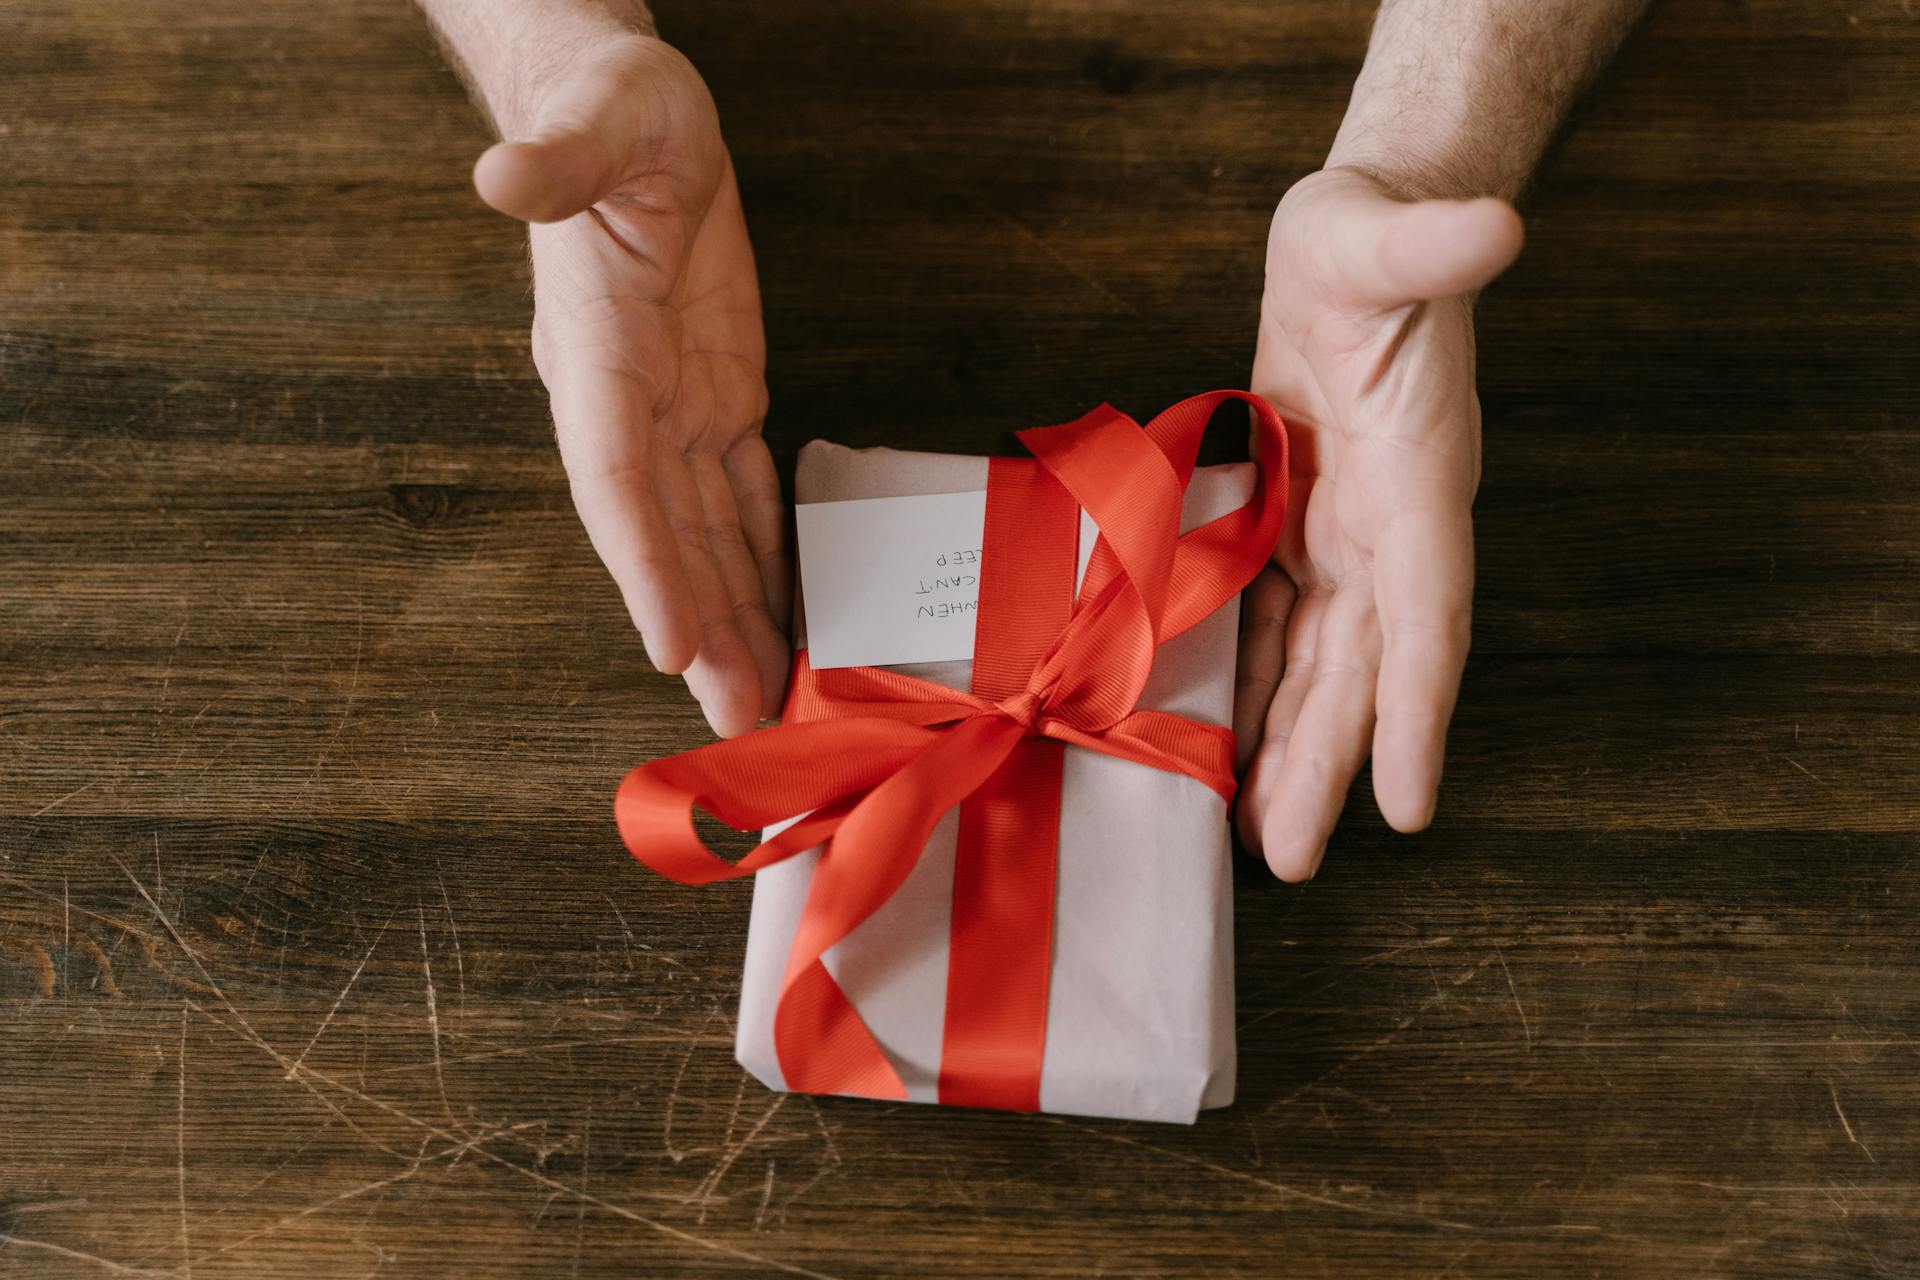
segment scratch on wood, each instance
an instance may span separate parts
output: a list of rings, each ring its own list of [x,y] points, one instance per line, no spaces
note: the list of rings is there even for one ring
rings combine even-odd
[[[437,1088],[449,1122],[457,1128],[458,1124],[454,1117],[446,1089],[441,1053],[440,1033],[435,986],[432,979],[423,907],[416,903],[425,986],[428,1020],[432,1043],[433,1061]]]
[[[185,989],[208,995],[217,995],[216,988],[178,973],[161,957],[157,940],[150,934],[110,917],[101,918],[134,937],[150,963],[170,982]]]
[[[712,1199],[741,1153],[751,1147],[772,1118],[780,1110],[789,1094],[774,1094],[771,1103],[739,1143],[728,1142],[725,1154],[705,1181],[697,1194],[699,1202],[698,1222],[704,1224]]]
[[[573,1250],[573,1276],[579,1277],[584,1231],[584,1222],[587,1205],[586,1199],[591,1165],[591,1134],[593,1115],[592,1105],[590,1101],[587,1106],[582,1141],[580,1188],[576,1208],[576,1221]]]
[[[1319,1076],[1301,1085],[1278,1101],[1279,1106],[1292,1105],[1310,1093],[1329,1089],[1330,1082],[1369,1057],[1393,1044],[1422,1017],[1444,999],[1443,993],[1425,999],[1410,1012],[1395,1021],[1386,1034],[1354,1051]],[[1373,1110],[1379,1106],[1344,1088],[1338,1090]]]
[[[474,1148],[479,1156],[547,1189],[575,1195],[598,1208],[666,1236],[703,1249],[788,1274],[819,1280],[840,1280],[830,1274],[773,1259],[686,1231],[618,1204],[568,1186],[536,1170],[518,1164],[483,1147]],[[311,1082],[319,1082],[434,1135],[458,1142],[461,1138],[406,1113],[398,1107],[307,1066],[301,1066],[295,1078],[356,1131],[366,1135],[337,1105],[324,1098]],[[232,1027],[188,1000],[189,1007],[247,1041],[285,1068],[291,1059],[263,1039],[215,983],[213,992],[236,1023]],[[118,864],[176,942],[211,983],[211,975],[162,910],[124,864]],[[680,1200],[675,1196],[661,1196],[665,1199]],[[374,1145],[390,1150],[375,1140]]]
[[[573,1190],[534,1170],[521,1166],[483,1148],[480,1155],[537,1183],[577,1195],[588,1203],[625,1220],[646,1226],[660,1233],[689,1244],[762,1267],[769,1267],[782,1273],[806,1277],[810,1280],[839,1280],[839,1277],[770,1258],[692,1233],[595,1196]]]
[[[219,994],[219,990],[201,957],[186,941],[183,935],[152,895],[123,862],[114,856],[113,861],[122,870],[175,943],[194,964],[207,984],[207,991],[212,994]],[[142,931],[134,930],[137,937],[148,938]]]
[[[591,1038],[544,1042],[539,1044],[518,1046],[446,1057],[442,1060],[448,1066],[563,1051],[570,1049],[629,1044],[647,1044],[665,1042],[679,1043],[681,1038],[676,1035],[615,1035]],[[404,1063],[373,1069],[363,1074],[370,1077],[408,1073],[430,1068],[431,1064]],[[723,1045],[731,1042],[724,1040],[703,1041],[709,1045]]]
[[[38,818],[98,785],[99,780],[95,779],[52,801],[29,815],[30,818]]]
[[[756,1212],[752,1229],[756,1232],[763,1230],[775,1181],[775,1160],[769,1159],[760,1202]]]
[[[1321,994],[1338,986],[1355,970],[1362,969],[1411,951],[1422,951],[1450,944],[1453,940],[1452,935],[1443,935],[1386,949],[1349,962],[1315,968],[1298,975],[1295,982],[1301,982],[1332,969],[1341,971],[1332,980],[1292,998],[1290,1005],[1306,1002]],[[1284,1012],[1287,1008],[1274,1008],[1265,1011],[1238,1025],[1238,1031],[1243,1032]],[[1431,957],[1423,957],[1431,969]]]
[[[1828,785],[1824,779],[1789,756],[1782,756],[1788,763],[1807,776],[1823,786]]]
[[[0,1231],[0,1247],[15,1247],[46,1252],[56,1256],[92,1264],[115,1274],[150,1277],[165,1276],[164,1272],[128,1266],[97,1255],[69,1248],[49,1242],[31,1239]]]
[[[1354,1203],[1305,1191],[1273,1180],[1218,1164],[1200,1157],[1160,1147],[1120,1134],[1049,1116],[1044,1118],[1053,1123],[1100,1137],[1112,1142],[1151,1152],[1160,1156],[1200,1167],[1221,1175],[1250,1183],[1289,1197],[1355,1214],[1416,1222],[1446,1230],[1471,1231],[1479,1229],[1474,1224],[1439,1217],[1415,1211]]]
[[[680,1090],[693,1054],[700,1043],[700,1039],[717,1014],[718,1004],[710,1008],[693,1037],[689,1039],[673,1084],[669,1092],[663,1118],[663,1151],[677,1166],[691,1153],[674,1149],[672,1137],[675,1116],[680,1097]]]
[[[255,1192],[276,1178],[305,1153],[322,1137],[331,1130],[337,1117],[331,1115],[321,1121],[320,1125],[291,1152],[267,1172],[248,1184],[236,1194],[226,1196],[226,1204],[215,1210],[214,1216],[218,1217],[246,1200]]]
[[[1863,1141],[1858,1138],[1847,1116],[1842,1107],[1833,1081],[1829,1078],[1827,1082],[1834,1108],[1849,1142],[1859,1147],[1871,1163],[1878,1163],[1873,1154]]]
[[[631,947],[636,946],[663,962],[678,968],[685,968],[684,963],[676,958],[660,952],[648,944],[636,941],[633,936],[629,925],[623,913],[610,897],[602,896],[619,920],[627,943]]]
[[[265,858],[272,849],[275,837],[270,835],[253,863],[246,881],[241,885],[240,896],[244,898],[248,892]]]
[[[379,944],[394,916],[390,915],[382,925],[375,938],[312,1037],[287,1071],[285,1078],[291,1080],[301,1064],[330,1024]]]
[[[818,1103],[809,1095],[800,1095],[808,1107],[825,1146],[825,1158],[807,1180],[784,1196],[779,1209],[781,1214],[811,1191],[813,1187],[837,1171],[843,1162],[831,1128],[827,1125]]]
[[[623,934],[625,945],[624,956],[628,972],[632,973],[635,968],[632,952],[634,944],[633,936],[624,915],[613,901],[610,896],[603,895],[603,899],[613,911],[620,923]]]
[[[1532,1043],[1530,1025],[1523,1005],[1499,944],[1496,940],[1493,945],[1519,1015],[1528,1052],[1531,1053]]]
[[[91,1202],[84,1198],[65,1199],[16,1205],[11,1207],[10,1211],[15,1217],[35,1213],[87,1208]]]
[[[187,956],[206,981],[204,989],[214,995],[249,1040],[260,1047],[285,1066],[287,1059],[265,1041],[213,979],[201,957],[188,945],[180,932],[151,895],[124,864],[113,858],[152,910],[175,943]],[[406,1158],[368,1133],[337,1105],[316,1090],[308,1091],[338,1116],[347,1127],[375,1148],[402,1159]],[[151,943],[143,932],[123,925],[149,947]],[[211,1018],[203,1008],[188,999],[186,1007]],[[218,1019],[210,1019],[221,1025]]]
[[[436,877],[453,941],[461,1012],[464,1016],[466,997],[464,982],[464,964],[459,931],[441,873],[436,868]]]
[[[499,1136],[497,1131],[470,1138],[430,1155],[424,1151],[411,1158],[407,1167],[396,1173],[317,1202],[204,1254],[198,1260],[202,1262],[234,1252],[248,1244],[276,1233],[293,1224],[341,1204],[416,1177],[428,1166],[457,1156]]]
[[[736,1095],[729,1111],[727,1123],[721,1141],[722,1149],[730,1147],[737,1128],[740,1111],[744,1101],[745,1076],[743,1072],[737,1079]]]
[[[189,1229],[186,1185],[185,1114],[188,1010],[183,1003],[180,1013],[180,1034],[178,1054],[178,1083],[176,1125],[177,1169],[177,1189],[179,1220],[180,1248],[182,1256],[182,1271],[187,1280],[191,1280],[192,1274],[191,1239]]]
[[[110,953],[105,951],[83,931],[80,935],[81,942],[95,958],[102,972],[96,975],[96,984],[104,978],[110,996],[116,999],[124,999],[124,995],[113,980]],[[139,937],[152,955],[151,940],[144,932],[115,918],[83,907],[79,909],[80,913],[116,929],[120,935],[114,945],[116,951],[128,935]],[[48,901],[54,901],[54,895],[25,880],[0,873],[0,883],[7,883]],[[201,985],[177,977],[156,961],[156,965],[172,979],[194,987]],[[62,894],[63,916],[70,917],[72,910],[69,896]]]
[[[602,1210],[676,1240],[744,1262],[812,1280],[841,1280],[833,1275],[759,1255],[719,1241],[712,1240],[567,1185],[535,1169],[521,1165],[477,1144],[478,1139],[464,1139],[411,1115],[391,1103],[366,1093],[309,1066],[303,1066],[297,1075],[302,1084],[317,1095],[312,1082],[318,1082],[406,1122],[431,1135],[462,1143],[456,1150],[473,1150],[476,1155],[548,1190],[577,1197]],[[284,1067],[289,1063],[287,1057],[258,1035],[250,1026],[231,1026],[189,1001],[195,1011],[254,1046]],[[683,1197],[657,1193],[657,1198],[684,1203]]]

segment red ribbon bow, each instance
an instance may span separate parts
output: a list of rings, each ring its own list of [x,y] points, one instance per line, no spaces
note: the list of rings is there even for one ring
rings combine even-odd
[[[899,1074],[821,960],[902,886],[942,814],[961,806],[939,1099],[951,1104],[1037,1110],[1051,947],[1063,743],[1195,777],[1230,802],[1234,789],[1232,732],[1163,712],[1135,710],[1159,646],[1200,622],[1246,586],[1270,556],[1285,517],[1288,471],[1285,426],[1265,400],[1244,391],[1213,391],[1173,405],[1144,428],[1108,405],[1066,425],[1019,432],[1032,459],[991,459],[972,686],[967,693],[873,666],[812,672],[800,652],[783,724],[638,767],[623,780],[614,805],[622,838],[636,858],[671,879],[695,885],[749,874],[821,845],[781,987],[773,1035],[788,1089],[905,1099]],[[1229,399],[1251,404],[1259,420],[1259,486],[1246,504],[1181,536],[1181,504],[1210,414]],[[694,805],[741,831],[806,814],[734,864],[707,850],[691,824]],[[1102,531],[1076,598],[1074,583],[1080,506]]]

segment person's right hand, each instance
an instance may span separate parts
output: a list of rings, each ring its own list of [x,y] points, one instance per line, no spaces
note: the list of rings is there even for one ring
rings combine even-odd
[[[494,208],[530,223],[535,285],[533,356],[548,393],[574,501],[593,546],[617,583],[655,667],[683,675],[716,733],[732,737],[776,713],[787,673],[790,566],[777,474],[760,432],[767,405],[764,340],[755,268],[731,163],[707,86],[685,57],[657,39],[625,32],[567,60],[529,96],[525,128],[481,156],[473,176],[480,195]]]

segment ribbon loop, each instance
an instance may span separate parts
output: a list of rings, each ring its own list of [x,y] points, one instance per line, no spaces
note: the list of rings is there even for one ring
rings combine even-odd
[[[1285,426],[1267,402],[1245,391],[1215,391],[1174,404],[1144,427],[1106,404],[1073,423],[1018,433],[1033,459],[994,459],[989,469],[988,522],[972,690],[965,693],[884,668],[813,670],[799,651],[782,725],[640,766],[623,779],[614,807],[622,839],[636,858],[673,879],[698,884],[750,874],[813,847],[821,847],[776,1006],[774,1038],[789,1089],[903,1099],[907,1093],[889,1059],[825,966],[824,955],[882,906],[911,872],[936,821],[960,805],[964,840],[999,840],[993,858],[957,876],[941,1100],[1022,1109],[1037,1108],[1063,743],[1193,777],[1229,800],[1234,792],[1232,732],[1161,712],[1136,710],[1159,646],[1198,623],[1246,586],[1273,552],[1288,504]],[[1258,485],[1246,505],[1181,535],[1182,501],[1210,415],[1229,399],[1247,402],[1255,413]],[[735,864],[706,848],[691,824],[696,805],[742,831],[803,815]],[[1101,530],[1076,596],[1072,588],[1078,508],[1084,507]],[[1005,984],[992,978],[999,947],[1018,957]],[[999,924],[1038,921],[1039,933],[999,939]],[[1013,547],[1030,572],[994,568]],[[1026,890],[1009,896],[993,877],[1008,877]]]

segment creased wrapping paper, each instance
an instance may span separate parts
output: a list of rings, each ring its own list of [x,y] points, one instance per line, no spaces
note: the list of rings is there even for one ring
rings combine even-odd
[[[1191,1123],[1199,1110],[1231,1102],[1235,1079],[1229,840],[1225,801],[1198,780],[1068,745],[1065,749],[1052,969],[1040,1106],[1047,1112]],[[958,810],[937,824],[921,859],[899,891],[853,934],[826,955],[826,964],[893,1063],[914,1101],[936,1102],[946,997],[950,912]],[[809,852],[756,874],[735,1049],[740,1063],[770,1089],[785,1089],[772,1032],[779,987],[817,853]],[[987,487],[987,458],[878,449],[855,450],[815,440],[800,453],[795,486],[796,503],[982,490]],[[1139,707],[1230,725],[1237,636],[1237,599],[1160,649]],[[1183,532],[1246,503],[1254,488],[1254,468],[1239,464],[1196,469],[1183,509]],[[903,665],[893,669],[956,689],[968,688],[970,661]]]

